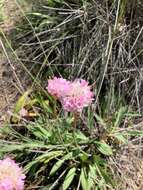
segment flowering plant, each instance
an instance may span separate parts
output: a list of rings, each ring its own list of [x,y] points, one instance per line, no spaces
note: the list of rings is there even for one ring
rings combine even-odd
[[[84,109],[83,108],[88,106],[92,103],[93,99],[93,92],[91,91],[91,87],[89,86],[87,81],[78,79],[72,82],[62,78],[58,78],[54,77],[53,79],[48,80],[48,85],[47,89],[49,93],[57,98],[61,103],[63,107],[63,109],[69,112],[80,112]]]
[[[0,160],[0,190],[23,190],[24,188],[24,183],[25,175],[23,173],[22,168],[20,168],[18,164],[13,160],[9,158],[4,158],[6,159]]]
[[[0,128],[0,134],[10,136],[14,143],[10,143],[7,137],[4,144],[2,139],[0,142],[0,153],[6,152],[12,154],[19,159],[19,151],[21,161],[25,163],[24,169],[27,177],[27,183],[28,189],[39,189],[39,187],[44,187],[44,189],[59,189],[68,190],[69,188],[74,189],[78,187],[83,190],[91,190],[97,187],[99,190],[113,188],[115,185],[112,179],[113,175],[108,162],[107,163],[108,157],[113,156],[115,152],[121,144],[127,142],[128,134],[124,130],[120,130],[123,120],[127,116],[128,110],[126,106],[121,106],[120,102],[115,102],[114,109],[109,106],[109,100],[107,95],[102,101],[102,105],[94,111],[91,105],[93,100],[93,93],[90,86],[86,80],[78,79],[71,81],[61,78],[54,77],[48,81],[47,91],[54,97],[52,98],[44,93],[40,94],[39,92],[32,97],[32,95],[27,99],[28,93],[22,95],[17,103],[20,116],[25,119],[21,122],[23,126],[19,128],[14,127]],[[0,161],[0,190],[23,190],[25,177],[17,164],[7,158],[6,160]],[[36,110],[38,112],[38,116],[32,118],[32,122],[28,122],[27,118],[24,118],[26,114]],[[61,106],[64,111],[71,112],[69,114],[58,111]],[[86,106],[88,108],[81,114],[80,114]],[[60,105],[57,100],[61,103]]]

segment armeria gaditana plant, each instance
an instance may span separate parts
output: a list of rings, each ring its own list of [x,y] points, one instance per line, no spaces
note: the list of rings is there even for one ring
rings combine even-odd
[[[24,190],[24,181],[26,176],[24,174],[21,167],[19,167],[19,165],[13,160],[9,158],[4,158],[6,159],[0,160],[0,190]]]
[[[62,105],[64,110],[70,112],[80,112],[84,109],[83,108],[88,106],[92,103],[94,94],[93,93],[91,90],[91,88],[88,83],[88,82],[82,79],[77,79],[72,82],[62,78],[58,78],[54,77],[53,79],[48,80],[48,85],[47,89],[49,93],[55,97],[60,101]]]
[[[66,95],[62,97],[61,101],[64,109],[65,110],[69,112],[81,112],[85,106],[86,107],[87,107],[92,103],[93,99],[93,92],[91,90],[90,86],[89,86],[87,81],[78,79],[70,83],[70,87],[69,90]]]
[[[48,84],[47,89],[50,94],[56,98],[60,100],[62,97],[66,96],[66,95],[70,89],[70,81],[67,81],[66,79],[54,77],[53,79],[49,79],[48,82]]]

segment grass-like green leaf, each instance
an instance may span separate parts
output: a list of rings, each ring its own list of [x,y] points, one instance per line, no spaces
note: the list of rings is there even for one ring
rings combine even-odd
[[[125,144],[128,142],[127,138],[124,138],[126,137],[122,134],[120,133],[116,133],[112,135],[119,141]]]
[[[50,175],[52,175],[61,167],[64,162],[72,157],[72,153],[70,153],[66,155],[65,156],[55,163],[50,172]]]
[[[51,136],[50,132],[43,127],[39,125],[41,124],[36,123],[38,124],[35,124],[35,126],[31,125],[30,124],[26,126],[27,130],[28,128],[30,132],[31,131],[35,136],[36,137],[40,138],[41,139],[46,139]]]
[[[27,100],[27,98],[30,92],[30,90],[27,91],[20,97],[15,106],[13,114],[15,115],[12,117],[12,122],[16,123],[17,122],[19,121],[18,117],[16,116],[25,105],[25,104]]]
[[[51,160],[59,156],[62,156],[63,152],[64,151],[60,151],[56,150],[57,151],[52,151],[42,155],[36,158],[36,160],[42,162],[47,163]]]
[[[67,190],[67,189],[70,185],[73,180],[76,173],[76,168],[74,167],[70,169],[67,174],[64,180],[63,185],[63,190]]]
[[[143,131],[138,130],[134,130],[132,131],[126,131],[125,133],[130,136],[143,136]]]
[[[105,129],[107,126],[106,122],[99,116],[99,115],[95,114],[95,116],[99,124],[103,126]]]
[[[103,142],[95,142],[97,145],[98,150],[103,154],[108,156],[113,154],[113,152],[111,148],[107,143]]]
[[[47,154],[47,152],[42,154],[42,155],[39,156],[35,158],[36,159],[28,163],[25,167],[25,171],[28,172],[34,164],[44,162],[42,163],[47,164],[50,160],[54,159],[59,156],[61,156],[63,152],[61,151],[53,151],[49,152]]]
[[[88,190],[92,190],[90,189],[94,188],[97,176],[96,167],[93,165],[89,165],[88,179]]]
[[[83,168],[81,169],[80,180],[83,190],[87,190],[88,184],[88,180],[87,175],[85,169],[86,168]]]
[[[120,127],[119,126],[121,122],[125,116],[125,114],[127,111],[127,107],[122,107],[118,110],[117,114],[116,119],[114,126],[116,127]]]
[[[88,122],[87,126],[91,129],[93,128],[94,122],[94,113],[89,106],[88,111]]]

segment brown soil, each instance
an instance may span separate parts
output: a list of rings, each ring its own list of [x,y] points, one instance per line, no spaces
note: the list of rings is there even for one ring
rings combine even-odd
[[[119,187],[118,186],[118,190],[143,190],[143,161],[141,153],[142,146],[140,145],[127,145],[129,146],[125,147],[123,151],[118,155],[117,162],[117,166],[118,170],[120,173],[120,177],[121,183]]]
[[[15,21],[16,22],[20,15],[20,13],[17,6],[16,5],[14,0],[5,0],[4,3],[3,9],[4,21],[1,26],[2,29],[6,32],[10,31],[14,26]]]
[[[0,56],[0,125],[2,125],[2,123],[8,119],[9,114],[8,114],[11,109],[17,94],[17,91],[12,83],[13,79],[13,75],[10,67],[6,58],[1,55]]]
[[[9,62],[7,52],[5,51],[5,47],[3,42],[1,38],[0,41],[0,125],[2,125],[3,121],[5,121],[8,115],[8,112],[12,106],[13,102],[17,93],[15,88],[12,83],[13,79],[13,76],[12,69]],[[14,0],[5,0],[4,3],[3,9],[4,21],[0,26],[0,27],[4,33],[6,33],[10,31],[14,26],[14,18],[18,18],[17,17],[17,16],[15,17],[15,12],[16,14],[17,15],[17,11],[14,2]]]
[[[4,124],[5,122],[9,117],[15,102],[18,97],[17,95],[20,93],[23,88],[24,81],[23,78],[23,74],[20,74],[23,72],[21,67],[14,59],[12,55],[12,52],[5,46],[7,46],[4,39],[0,37],[0,126]],[[19,21],[21,16],[21,13],[17,5],[15,0],[4,0],[4,5],[2,11],[4,16],[4,20],[3,23],[0,23],[0,28],[3,33],[7,36],[9,36],[15,28],[15,23]]]

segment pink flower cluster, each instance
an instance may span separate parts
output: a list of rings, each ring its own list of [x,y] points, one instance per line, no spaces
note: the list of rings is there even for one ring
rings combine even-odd
[[[86,107],[92,103],[93,99],[93,93],[91,90],[90,86],[89,86],[87,81],[78,79],[72,82],[71,81],[67,81],[66,79],[54,77],[53,79],[48,80],[48,85],[47,89],[49,93],[59,99],[63,106],[64,110],[71,112],[78,112],[82,111],[83,108]]]
[[[70,82],[65,79],[61,78],[54,77],[53,79],[49,79],[48,81],[48,85],[47,89],[49,93],[59,99],[64,96],[66,96],[67,93],[70,89]]]
[[[14,160],[12,160],[9,158],[5,158],[4,160],[0,160],[0,190],[23,190],[24,188],[24,182],[25,176],[22,171],[22,169],[17,165],[19,164],[16,164]]]

